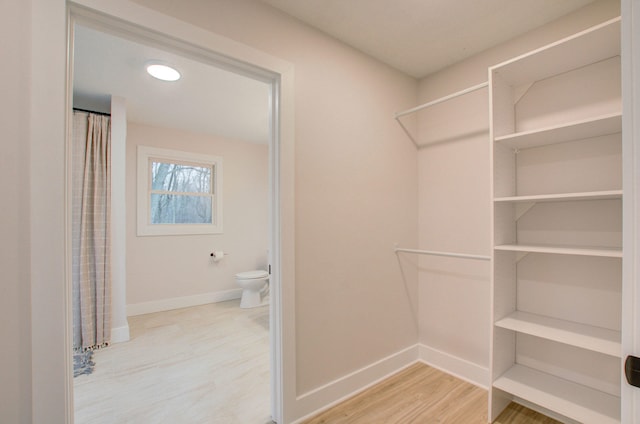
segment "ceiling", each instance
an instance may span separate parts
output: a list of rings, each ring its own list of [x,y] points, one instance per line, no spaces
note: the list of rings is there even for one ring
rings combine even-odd
[[[269,141],[269,115],[270,85],[214,66],[81,26],[77,26],[75,31],[74,48],[74,107],[97,111],[110,111],[110,95],[126,98],[128,120],[132,122],[179,129],[220,136],[225,138],[265,144]],[[181,72],[182,78],[175,82],[166,82],[155,79],[146,73],[145,66],[150,61],[169,63]]]
[[[558,18],[590,3],[595,0],[261,0],[371,56],[407,74],[417,78],[423,77]]]
[[[95,111],[109,111],[110,95],[126,98],[128,121],[186,130],[257,143],[267,143],[269,138],[269,84],[230,72],[202,62],[78,25],[75,32],[74,53],[74,106]],[[422,77],[546,23],[595,0],[256,0],[270,5],[414,77]],[[181,80],[171,83],[156,80],[145,73],[145,63],[159,61],[174,65],[184,75]]]

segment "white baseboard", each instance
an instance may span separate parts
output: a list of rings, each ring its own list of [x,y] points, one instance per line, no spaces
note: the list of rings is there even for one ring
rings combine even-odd
[[[489,385],[489,369],[474,363],[419,343],[419,360],[426,364],[484,389],[488,389]]]
[[[241,297],[242,289],[238,288],[224,291],[213,292],[175,298],[164,299],[127,305],[127,316],[132,316],[183,308],[237,299]]]
[[[418,361],[418,346],[414,345],[366,366],[347,375],[297,397],[296,408],[300,417],[292,423],[299,423],[323,411],[372,386]]]
[[[407,367],[419,361],[482,388],[487,390],[489,379],[489,369],[422,344],[416,344],[362,368],[347,375],[297,397],[296,408],[299,417],[292,424],[298,424],[363,391]]]
[[[125,342],[130,340],[130,334],[128,322],[126,325],[114,328],[111,329],[111,343],[118,343]]]

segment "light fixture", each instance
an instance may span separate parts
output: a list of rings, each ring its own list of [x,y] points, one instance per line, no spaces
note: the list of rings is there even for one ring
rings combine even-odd
[[[176,81],[180,79],[181,75],[176,69],[166,65],[157,63],[153,63],[147,65],[146,69],[149,74],[155,78],[165,81]]]

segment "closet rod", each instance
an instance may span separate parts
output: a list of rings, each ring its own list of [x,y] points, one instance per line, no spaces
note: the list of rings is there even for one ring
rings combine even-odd
[[[395,113],[395,118],[397,119],[401,117],[418,111],[429,107],[449,100],[460,96],[480,89],[488,86],[488,82],[484,82],[474,86],[464,89],[446,96],[440,98],[401,112]]]
[[[438,256],[452,257],[459,258],[471,259],[480,260],[491,260],[491,256],[478,255],[458,253],[447,252],[431,251],[412,249],[401,248],[395,247],[394,250],[395,254],[400,252],[420,254]]]

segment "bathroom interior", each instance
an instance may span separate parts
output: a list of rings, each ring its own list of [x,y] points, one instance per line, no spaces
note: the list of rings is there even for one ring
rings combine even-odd
[[[245,422],[270,421],[269,321],[269,200],[270,84],[198,58],[186,57],[174,51],[78,24],[74,29],[73,119],[86,122],[73,136],[73,143],[85,143],[86,123],[89,112],[111,119],[111,260],[113,264],[110,327],[103,340],[74,343],[74,351],[89,351],[90,371],[74,378],[75,423],[123,422],[127,419],[154,420],[154,407],[146,402],[178,402],[185,392],[201,390],[205,399],[198,405],[179,405],[172,409],[178,418],[192,413],[193,419],[224,416]],[[175,188],[164,183],[161,194],[154,193],[158,168],[170,165],[173,178],[165,177],[163,182],[185,179],[189,171],[205,169],[208,215],[203,222],[213,221],[215,228],[202,230],[198,225],[176,218],[155,218],[154,196],[176,199],[184,194],[186,183]],[[150,64],[172,65],[182,75],[178,81],[161,81],[144,72]],[[73,180],[82,186],[83,157],[72,165]],[[74,330],[87,320],[74,302]],[[146,219],[162,231],[145,232],[140,220]],[[74,280],[74,298],[85,298],[77,284]],[[74,224],[79,227],[81,218],[74,216]],[[209,397],[216,397],[220,403],[211,402]],[[141,207],[147,201],[152,210]]]

